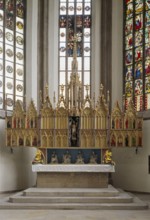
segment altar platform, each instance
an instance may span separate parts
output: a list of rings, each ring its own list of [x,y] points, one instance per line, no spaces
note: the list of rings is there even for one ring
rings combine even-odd
[[[98,210],[96,211],[103,210],[143,210],[148,208],[148,204],[140,200],[132,194],[127,193],[120,189],[116,189],[112,186],[108,184],[108,188],[38,188],[36,187],[30,188],[4,199],[3,201],[0,201],[0,209],[15,210],[39,210],[54,210],[57,212],[56,210],[77,210],[79,213],[79,210]],[[92,219],[94,218],[89,218]],[[140,218],[143,219],[145,218]]]
[[[37,187],[42,188],[108,188],[108,173],[110,173],[115,172],[115,168],[113,165],[101,164],[48,164],[44,165],[40,164],[35,164],[37,165],[32,165],[32,170],[33,172],[37,172]]]

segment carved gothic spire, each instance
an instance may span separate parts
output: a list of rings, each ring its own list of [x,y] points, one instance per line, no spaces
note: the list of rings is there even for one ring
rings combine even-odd
[[[73,54],[72,68],[72,72],[73,74],[77,74],[78,73],[78,69],[77,54],[77,41],[78,39],[76,35],[74,35],[74,39],[73,42],[74,40]]]

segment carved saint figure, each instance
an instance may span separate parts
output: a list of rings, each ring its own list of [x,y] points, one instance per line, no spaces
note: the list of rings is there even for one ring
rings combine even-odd
[[[77,127],[75,122],[73,122],[72,125],[72,130],[71,128],[72,136],[72,140],[76,141],[77,137],[76,136],[76,127]]]
[[[53,152],[51,158],[51,164],[57,164],[58,163],[58,159],[56,154],[57,153]]]
[[[63,155],[63,163],[66,164],[70,164],[71,162],[71,156],[68,151]]]
[[[69,142],[70,146],[74,146],[75,147],[79,146],[79,118],[77,117],[70,117],[69,122]]]
[[[84,164],[84,159],[81,152],[79,150],[77,157],[76,164]]]
[[[90,159],[89,163],[92,164],[97,164],[97,155],[93,152],[95,151],[93,151],[90,157]]]

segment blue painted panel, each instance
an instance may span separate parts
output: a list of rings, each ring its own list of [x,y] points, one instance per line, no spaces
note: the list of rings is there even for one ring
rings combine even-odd
[[[62,159],[64,154],[68,151],[71,156],[71,163],[75,163],[77,158],[78,153],[81,152],[82,155],[84,159],[84,161],[86,164],[89,163],[90,156],[92,153],[93,151],[97,156],[97,163],[100,164],[101,162],[101,149],[80,149],[82,150],[78,149],[47,149],[47,163],[50,163],[51,161],[51,156],[54,151],[55,153],[56,154],[58,158],[58,162],[61,163],[62,163]]]

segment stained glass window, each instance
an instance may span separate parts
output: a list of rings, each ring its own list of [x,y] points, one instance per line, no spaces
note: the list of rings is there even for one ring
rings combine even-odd
[[[0,0],[0,109],[13,110],[13,105],[16,100],[20,100],[23,104],[24,96],[24,45],[25,27],[24,29],[25,21],[25,0]]]
[[[150,110],[150,0],[124,0],[124,58],[124,85],[125,103],[126,107],[131,99],[133,99],[135,104],[136,111]]]
[[[59,3],[59,85],[67,85],[70,81],[71,69],[71,65],[73,54],[73,42],[74,36],[77,36],[77,53],[78,69],[78,73],[83,84],[84,85],[90,85],[91,60],[91,0],[60,0]]]

